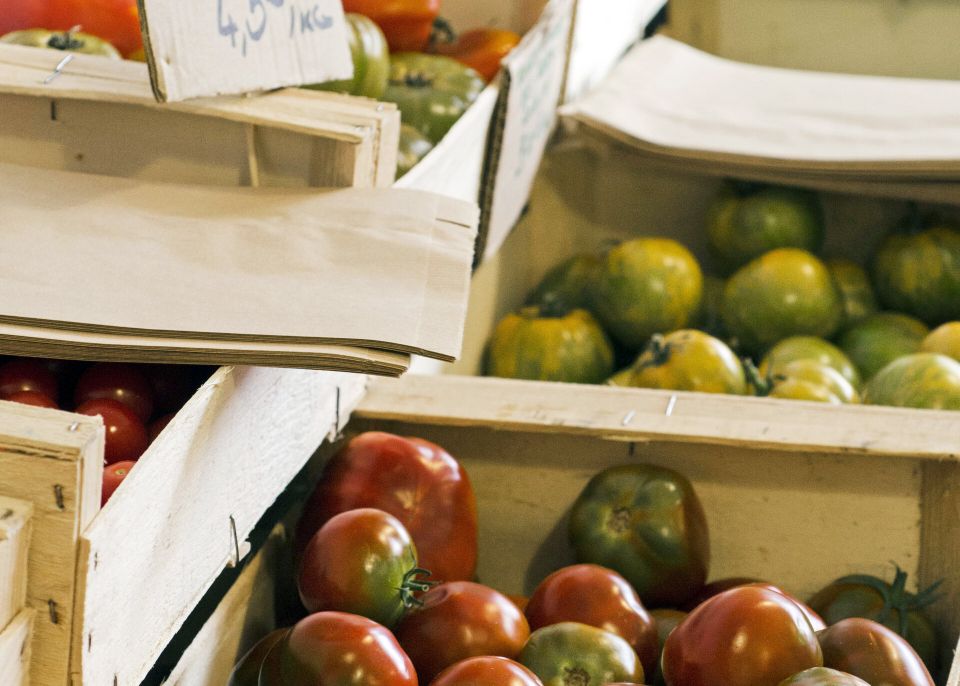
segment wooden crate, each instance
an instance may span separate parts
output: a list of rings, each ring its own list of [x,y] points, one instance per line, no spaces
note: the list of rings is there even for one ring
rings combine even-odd
[[[27,605],[37,611],[31,668],[32,686],[66,686],[70,684],[137,685],[214,580],[249,551],[245,541],[253,527],[326,438],[335,436],[364,392],[365,376],[314,371],[224,367],[218,370],[192,397],[148,450],[105,508],[99,509],[103,453],[103,428],[99,418],[0,402],[0,494],[34,503],[34,532],[29,555]]]
[[[3,677],[5,686],[29,686],[30,682],[29,675],[31,652],[31,640],[34,615],[34,610],[23,610],[4,629],[0,630],[0,673]]]
[[[0,628],[5,627],[25,606],[28,551],[32,529],[31,521],[33,510],[33,503],[0,496]]]

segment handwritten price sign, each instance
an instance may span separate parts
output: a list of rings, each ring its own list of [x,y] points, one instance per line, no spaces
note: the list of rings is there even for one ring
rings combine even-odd
[[[145,43],[154,91],[159,100],[174,101],[195,97],[240,93],[347,78],[353,74],[342,5],[339,0],[190,0],[184,3],[165,0],[138,0],[145,27]]]

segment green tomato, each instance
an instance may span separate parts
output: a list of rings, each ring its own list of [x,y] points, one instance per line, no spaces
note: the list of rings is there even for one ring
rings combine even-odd
[[[305,86],[309,89],[347,93],[351,95],[380,99],[386,90],[390,67],[389,50],[386,39],[382,31],[371,19],[357,13],[347,13],[348,39],[354,69],[353,78],[333,81]]]
[[[933,353],[916,353],[898,358],[878,372],[868,383],[864,392],[864,401],[870,404],[929,409],[960,410],[960,363],[944,355]]]
[[[681,474],[662,467],[643,464],[632,464],[607,469],[594,476],[577,498],[572,508],[569,526],[569,536],[577,561],[598,564],[617,571],[631,583],[646,606],[678,606],[701,589],[706,579],[710,554],[708,528],[703,508],[690,482]]]
[[[429,139],[418,130],[410,125],[403,123],[400,128],[400,136],[397,167],[397,178],[401,177],[411,169],[433,149],[434,145]]]
[[[811,336],[794,336],[782,340],[771,348],[761,363],[759,369],[761,376],[768,376],[772,368],[800,359],[814,360],[825,366],[835,369],[855,388],[859,388],[861,384],[861,378],[855,366],[842,350],[824,339]]]
[[[0,42],[33,47],[47,48],[108,57],[116,59],[122,58],[119,52],[108,42],[93,35],[76,32],[57,32],[44,29],[27,29],[8,33],[0,38]]]
[[[863,379],[867,381],[882,368],[897,358],[917,352],[930,330],[921,321],[904,314],[892,312],[880,312],[866,318],[843,333],[838,342],[840,347],[859,370]]]
[[[485,86],[485,82],[476,71],[449,57],[416,53],[396,53],[391,56],[389,83],[381,99],[396,104],[400,110],[402,121],[416,128],[436,145],[477,98]]]
[[[682,329],[666,335],[655,334],[632,367],[632,376],[629,385],[636,387],[743,395],[747,393],[747,384],[742,364],[730,348],[720,340],[700,331],[689,329]]]
[[[551,269],[532,292],[527,297],[525,302],[529,305],[541,305],[551,299],[558,301],[572,308],[590,308],[590,292],[598,276],[601,263],[598,256],[588,253],[573,256]]]
[[[521,651],[518,661],[537,675],[545,686],[567,686],[571,684],[608,684],[612,682],[633,682],[638,684],[644,681],[643,667],[636,653],[626,640],[613,633],[577,622],[561,622],[538,629],[532,633]]]
[[[866,272],[862,267],[849,260],[836,258],[825,263],[841,296],[844,311],[841,328],[845,329],[863,320],[879,310],[874,292]]]

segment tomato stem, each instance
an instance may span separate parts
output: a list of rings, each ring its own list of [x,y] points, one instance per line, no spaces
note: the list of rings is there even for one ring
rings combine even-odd
[[[404,574],[401,585],[398,589],[404,608],[408,609],[423,606],[423,601],[415,594],[425,592],[439,583],[438,581],[428,580],[417,578],[421,575],[426,576],[430,576],[431,572],[423,568],[415,567]]]
[[[458,36],[451,23],[443,17],[437,17],[434,21],[429,40],[427,52],[434,52],[441,43],[447,45],[455,43]]]
[[[907,639],[908,631],[908,613],[912,610],[921,610],[940,599],[942,595],[938,591],[944,579],[938,580],[925,589],[920,590],[917,594],[912,594],[906,591],[906,584],[908,573],[894,563],[896,570],[894,580],[889,584],[881,579],[868,575],[850,575],[839,578],[835,583],[842,584],[861,584],[874,590],[881,596],[884,604],[877,618],[878,622],[882,624],[886,622],[894,610],[898,613],[899,634]]]
[[[755,395],[759,397],[765,397],[769,395],[773,387],[773,380],[770,378],[764,378],[755,364],[749,357],[742,357],[741,360],[748,383],[754,388]]]

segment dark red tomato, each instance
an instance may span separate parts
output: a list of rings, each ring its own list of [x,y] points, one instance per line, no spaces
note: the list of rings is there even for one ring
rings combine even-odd
[[[417,578],[422,571],[417,566],[416,552],[408,532],[396,518],[383,511],[372,508],[361,508],[342,513],[329,520],[311,539],[304,553],[298,578],[298,588],[302,602],[309,612],[332,610],[362,615],[392,628],[408,608],[417,603],[416,591],[426,590],[429,586]]]
[[[767,588],[783,595],[795,603],[801,610],[807,618],[815,632],[826,628],[826,624],[820,615],[810,608],[807,604],[778,587],[764,582],[760,582],[749,585],[763,588]]]
[[[529,603],[529,598],[525,596],[521,595],[513,594],[506,594],[509,599],[523,612],[525,611],[527,606]]]
[[[766,588],[747,586],[732,589],[713,597],[696,608],[667,638],[662,657],[662,667],[666,683],[672,686],[770,686],[806,669],[824,665],[816,634],[798,605],[780,593]]]
[[[175,413],[171,413],[162,416],[153,421],[148,428],[148,440],[151,444],[175,416]]]
[[[417,549],[420,566],[430,571],[433,579],[442,581],[467,580],[474,578],[477,555],[477,518],[475,497],[466,473],[453,457],[439,446],[418,438],[406,438],[382,432],[368,432],[353,438],[327,465],[323,476],[300,521],[297,532],[298,550],[302,550],[312,535],[332,516],[358,507],[374,507],[385,511],[398,518],[411,534]]]
[[[923,662],[908,642],[895,632],[876,622],[862,618],[849,618],[840,621],[817,634],[823,653],[825,666],[854,675],[872,685],[881,686],[933,686],[933,681]]]
[[[142,370],[150,383],[155,401],[155,410],[160,413],[173,413],[180,409],[198,388],[193,369],[187,366],[179,365],[150,364],[142,366]]]
[[[103,507],[127,476],[136,462],[128,460],[115,463],[106,467],[103,472],[101,505]]]
[[[480,656],[458,662],[442,671],[434,680],[430,682],[430,686],[543,686],[541,680],[531,671],[519,663],[504,657],[494,656]]]
[[[98,363],[87,369],[79,378],[74,394],[74,400],[78,406],[90,400],[99,399],[112,399],[122,403],[134,411],[143,423],[148,422],[153,413],[154,392],[144,372],[135,365],[119,363]]]
[[[778,686],[872,686],[852,675],[832,669],[821,667],[814,667],[799,673],[781,682]]]
[[[653,674],[659,657],[658,637],[654,620],[644,607],[632,586],[617,572],[595,564],[578,564],[562,568],[546,577],[534,591],[525,612],[531,630],[565,621],[578,622],[603,629],[624,638],[638,654],[646,674]]]
[[[770,589],[782,594],[797,604],[808,618],[815,631],[825,628],[826,624],[819,614],[802,601],[778,587],[763,581],[745,577],[733,577],[714,581],[706,585],[694,600],[698,601],[691,606],[688,602],[687,606],[691,610],[704,601],[724,591],[737,587],[751,585]]]
[[[286,637],[290,630],[289,628],[282,628],[272,632],[259,641],[239,660],[229,678],[226,686],[258,686],[259,676],[263,662],[274,646],[278,644]]]
[[[423,605],[411,611],[396,627],[397,638],[412,660],[422,681],[427,683],[448,666],[471,657],[488,655],[516,658],[530,634],[528,623],[522,612],[505,596],[492,588],[471,582],[457,581],[442,584],[433,588],[422,597]]]
[[[54,409],[60,409],[56,402],[44,394],[37,391],[19,391],[11,394],[5,398],[6,400],[32,406]]]
[[[148,446],[148,436],[143,423],[136,414],[125,405],[113,399],[96,399],[85,402],[76,409],[77,413],[92,416],[101,416],[106,429],[105,448],[105,465],[126,460],[137,460]]]
[[[722,592],[744,585],[755,583],[764,583],[762,580],[748,577],[728,577],[726,578],[718,579],[704,585],[699,592],[686,602],[681,604],[680,609],[689,612],[706,600]]]
[[[418,686],[418,678],[411,662],[388,629],[367,618],[341,612],[319,612],[306,617],[294,626],[285,640],[270,652],[267,661],[276,650],[279,676],[273,676],[274,669],[262,669],[259,686],[386,686]]]
[[[57,398],[58,385],[56,377],[47,367],[44,360],[28,358],[15,358],[0,365],[0,399],[8,399],[10,395],[24,391],[34,391],[53,399]]]

